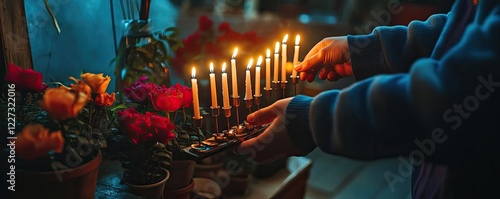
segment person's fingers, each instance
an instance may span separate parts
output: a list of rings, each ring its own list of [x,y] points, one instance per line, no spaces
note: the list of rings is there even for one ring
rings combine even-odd
[[[321,50],[306,59],[304,59],[304,61],[296,65],[294,69],[299,72],[307,72],[311,70],[320,70],[324,63],[324,61],[322,57],[323,50]]]
[[[278,107],[279,106],[273,105],[269,106],[268,106],[257,111],[248,115],[247,117],[247,121],[251,124],[256,125],[261,125],[269,123],[278,116],[279,113],[280,115],[280,111]]]
[[[336,81],[340,79],[342,77],[334,71],[330,71],[327,76],[327,79],[330,81]]]
[[[328,66],[324,67],[323,68],[319,73],[319,78],[323,80],[325,80],[327,78],[329,71],[330,73],[333,69],[332,67]]]
[[[315,78],[318,72],[316,71],[317,70],[313,71],[307,74],[307,80],[308,82],[312,82]]]
[[[281,135],[270,127],[272,126],[277,126],[282,125],[278,120],[274,120],[269,128],[268,128],[262,133],[256,137],[243,142],[235,149],[235,153],[239,154],[244,155],[255,161],[260,163],[268,161],[275,159],[284,155],[283,146],[286,143],[278,144],[275,139],[282,140],[277,137]],[[290,148],[288,146],[285,147]]]
[[[303,81],[305,81],[307,77],[308,74],[305,72],[300,72],[300,76],[299,74],[300,78],[300,80]]]

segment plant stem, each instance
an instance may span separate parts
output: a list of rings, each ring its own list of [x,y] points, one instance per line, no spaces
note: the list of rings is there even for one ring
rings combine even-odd
[[[185,108],[182,109],[183,115],[183,124],[186,125],[186,115]]]
[[[172,122],[175,123],[178,112],[179,111],[175,111],[174,117]]]

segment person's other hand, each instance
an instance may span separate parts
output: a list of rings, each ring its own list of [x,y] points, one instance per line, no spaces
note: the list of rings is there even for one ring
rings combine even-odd
[[[352,68],[351,64],[348,44],[346,35],[341,37],[328,37],[317,43],[306,55],[303,62],[295,66],[295,70],[300,71],[300,78],[303,82],[305,80],[312,82],[318,73],[319,78],[323,80],[327,79],[331,81],[335,81],[343,77],[352,75]]]
[[[278,101],[271,105],[253,113],[247,116],[247,120],[250,124],[257,125],[261,125],[271,123],[269,127],[262,133],[256,137],[242,142],[235,152],[249,157],[257,162],[266,162],[282,157],[286,157],[296,155],[305,155],[306,153],[298,149],[292,142],[288,134],[285,123],[285,110],[292,98],[287,98]]]

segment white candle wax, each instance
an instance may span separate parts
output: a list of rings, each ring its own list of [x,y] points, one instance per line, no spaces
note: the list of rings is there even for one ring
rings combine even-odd
[[[236,57],[238,50],[239,49],[235,48],[233,55],[231,59],[231,64],[232,82],[232,92],[233,97],[239,97],[238,89],[237,76],[236,61]]]
[[[274,82],[278,82],[279,81],[278,77],[279,73],[279,53],[280,43],[278,42],[276,42],[274,57],[274,72],[273,77],[274,75],[273,80]]]
[[[270,51],[271,50],[267,49],[266,56],[266,78],[265,82],[266,80],[265,90],[270,90],[271,88],[270,83],[271,83],[270,79],[271,74],[270,74],[271,72],[270,67],[271,69],[270,60],[271,60],[270,55]]]
[[[294,67],[298,64],[299,52],[299,48],[300,48],[299,44],[300,40],[300,36],[298,35],[297,34],[295,44],[295,48],[293,62]],[[297,72],[293,67],[292,72],[292,78],[296,78],[297,76]]]
[[[213,108],[217,108],[218,106],[217,99],[216,82],[215,78],[214,67],[213,63],[210,63],[210,75],[209,73],[210,80],[211,94],[212,106]]]
[[[222,79],[223,97],[223,107],[224,109],[228,109],[230,108],[229,99],[228,83],[226,69],[226,64],[224,61],[222,68]]]
[[[192,80],[191,78],[192,87],[193,103],[194,119],[201,119],[200,108],[199,104],[198,87],[197,80],[195,77],[196,70],[193,66],[192,73]]]
[[[262,60],[262,56],[259,56],[256,66],[255,81],[255,96],[260,96],[261,94],[261,80],[260,75],[261,67],[260,67]]]
[[[252,95],[251,82],[251,77],[250,70],[251,66],[253,63],[253,59],[250,59],[250,61],[247,67],[246,73],[245,88],[246,86],[245,98],[243,99],[248,100],[253,99]]]
[[[287,46],[286,42],[288,38],[288,34],[284,37],[282,45],[282,75],[281,80],[282,82],[286,82],[287,81],[286,74],[286,70],[287,54]]]

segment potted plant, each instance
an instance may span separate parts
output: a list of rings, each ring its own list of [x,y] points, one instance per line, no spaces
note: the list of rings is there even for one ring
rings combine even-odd
[[[147,112],[144,114],[138,112],[133,107],[128,109],[117,111],[117,115],[120,126],[123,130],[125,136],[121,144],[122,149],[119,158],[124,169],[122,179],[129,187],[132,193],[148,198],[162,198],[165,184],[170,175],[169,169],[172,158],[172,153],[166,148],[165,144],[171,141],[174,137],[173,131],[174,125],[170,122],[168,118],[161,116],[151,112]]]
[[[77,82],[68,87],[56,82],[50,87],[42,81],[42,74],[30,69],[25,69],[10,63],[5,77],[7,90],[1,97],[2,111],[8,114],[7,127],[10,136],[15,138],[15,161],[16,183],[14,195],[18,198],[30,198],[34,197],[51,198],[93,198],[96,184],[98,168],[101,161],[100,149],[106,146],[105,138],[108,134],[114,119],[109,108],[115,100],[115,93],[109,94],[105,92],[111,78],[99,74],[85,73],[81,74],[82,80],[70,77]]]
[[[130,86],[124,87],[124,93],[127,98],[126,102],[116,107],[127,108],[129,112],[133,110],[139,113],[154,115],[165,118],[163,123],[168,123],[171,128],[172,138],[167,142],[161,142],[165,147],[168,152],[169,165],[164,168],[170,171],[170,180],[166,181],[164,193],[165,197],[178,198],[182,198],[189,197],[189,194],[193,187],[192,179],[195,165],[194,161],[188,160],[182,160],[181,150],[202,139],[204,139],[203,134],[200,130],[193,127],[190,122],[191,118],[187,113],[192,103],[192,92],[190,88],[178,84],[168,87],[164,85],[158,85],[149,81],[148,76],[142,76]],[[123,133],[128,134],[127,129],[135,129],[133,127],[121,125]],[[124,125],[129,123],[138,122],[137,119],[123,123]],[[141,129],[146,129],[142,126]]]

